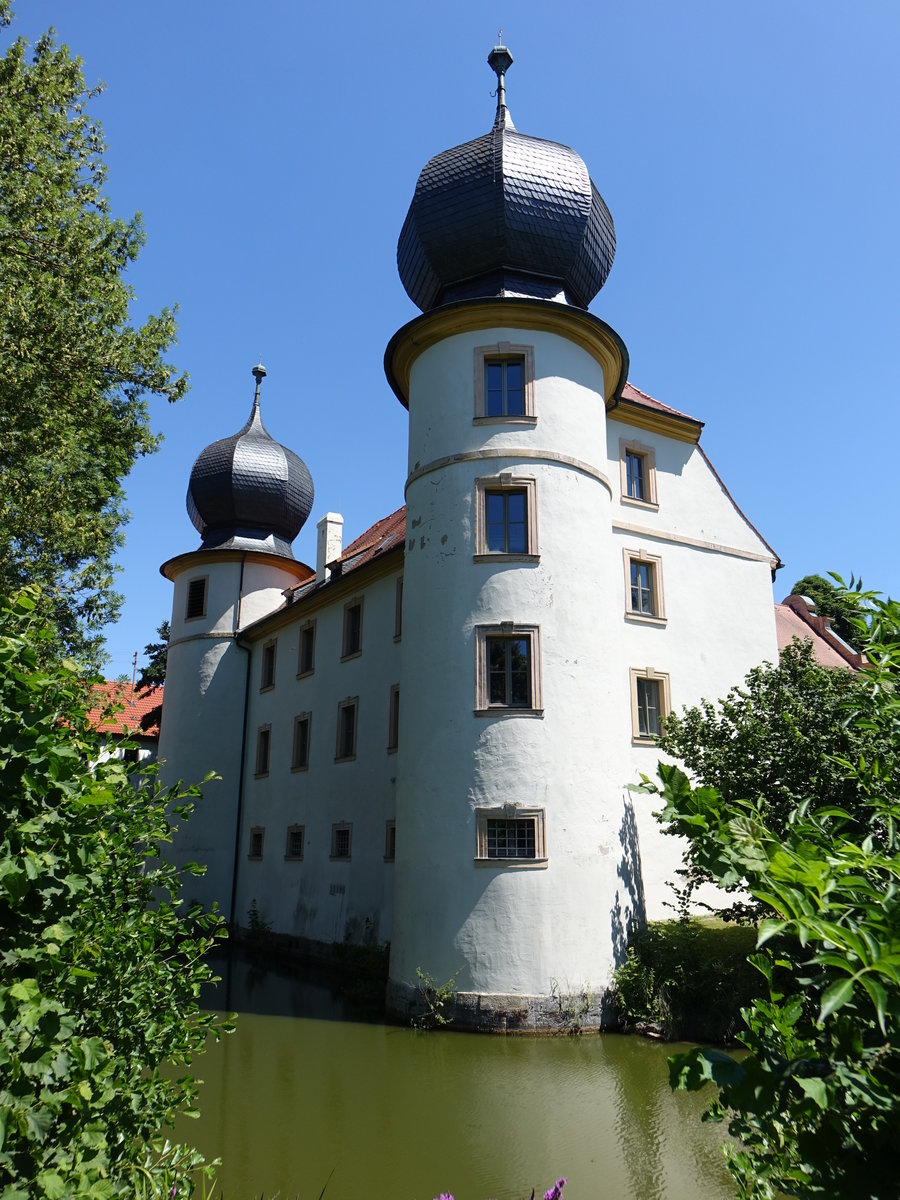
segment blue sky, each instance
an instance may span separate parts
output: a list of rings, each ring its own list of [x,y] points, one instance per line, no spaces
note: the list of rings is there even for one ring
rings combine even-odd
[[[407,417],[382,375],[383,348],[396,329],[417,314],[396,276],[395,245],[420,169],[432,154],[488,131],[495,110],[486,58],[501,25],[515,61],[507,80],[509,106],[519,130],[572,145],[583,156],[617,223],[618,251],[611,278],[590,307],[619,331],[631,351],[631,381],[661,400],[706,421],[702,444],[737,501],[786,563],[774,586],[779,600],[803,573],[860,573],[867,585],[900,594],[897,506],[892,491],[900,429],[898,154],[900,7],[892,0],[766,0],[740,5],[711,0],[566,3],[289,3],[276,0],[125,4],[104,0],[21,0],[12,33],[34,38],[50,25],[84,60],[87,79],[108,85],[93,107],[109,142],[109,194],[116,214],[143,213],[148,243],[129,277],[136,290],[135,320],[170,303],[180,305],[176,363],[191,374],[192,390],[179,406],[152,401],[152,426],[166,438],[160,452],[138,464],[127,483],[131,513],[118,583],[127,598],[121,621],[108,631],[109,674],[125,672],[171,607],[171,586],[158,572],[159,563],[199,542],[183,506],[192,461],[208,441],[236,432],[249,413],[257,357],[268,367],[262,410],[269,432],[304,457],[316,482],[314,513],[293,546],[298,558],[315,561],[315,520],[329,509],[343,512],[347,540],[403,503]]]

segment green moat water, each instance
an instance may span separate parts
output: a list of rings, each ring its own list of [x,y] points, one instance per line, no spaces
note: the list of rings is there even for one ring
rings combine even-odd
[[[431,1200],[444,1189],[460,1200],[527,1200],[534,1186],[539,1197],[559,1175],[567,1176],[566,1200],[730,1200],[734,1195],[721,1155],[722,1127],[699,1124],[704,1099],[669,1093],[666,1060],[673,1047],[614,1034],[532,1040],[447,1032],[427,1033],[353,1020],[329,988],[235,961],[227,969],[230,1006],[240,1012],[237,1031],[212,1048],[196,1066],[203,1079],[201,1118],[177,1131],[209,1156],[224,1160],[217,1179],[226,1200],[248,1200],[252,1197],[316,1200],[328,1179],[325,1200]]]

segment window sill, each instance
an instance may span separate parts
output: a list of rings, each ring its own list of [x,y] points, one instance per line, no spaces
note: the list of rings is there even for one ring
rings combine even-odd
[[[340,661],[345,662],[360,657],[362,652],[361,649],[342,655]]]
[[[262,861],[263,855],[257,855],[247,854],[248,861],[253,861],[257,862]]]
[[[548,867],[549,859],[545,857],[531,859],[517,858],[484,858],[476,857],[474,861],[475,865],[480,867],[489,866],[510,867],[510,866],[535,869],[542,869]]]
[[[300,773],[308,771],[308,762],[307,764],[294,766],[291,767],[291,773]]]
[[[386,863],[394,863],[395,861],[395,857],[392,857],[384,856],[383,861]]]
[[[668,619],[664,616],[638,613],[631,610],[626,610],[624,615],[626,621],[659,627],[665,627]]]
[[[255,772],[253,777],[256,779],[260,779],[267,778],[269,774],[268,770],[260,772]]]
[[[477,416],[473,418],[473,425],[504,425],[534,427],[537,423],[537,416],[526,414],[525,415],[505,416]]]
[[[352,857],[348,855],[344,856],[339,856],[329,855],[329,861],[334,862],[350,862]]]
[[[521,554],[496,553],[487,552],[473,554],[473,561],[477,563],[540,563],[540,555],[527,553]]]
[[[399,643],[402,639],[402,635],[400,634],[395,634],[393,638],[394,643]]]
[[[274,683],[261,686],[259,690],[261,693],[273,691],[275,687]]]
[[[644,510],[656,512],[660,509],[657,501],[648,501],[622,495],[619,502],[623,505],[633,507]]]
[[[633,735],[631,740],[633,746],[641,746],[654,748],[658,746],[658,737],[654,736],[647,736]]]
[[[530,708],[508,707],[495,706],[497,707],[479,708],[474,709],[474,715],[481,717],[527,717],[542,718],[544,714],[543,708]]]
[[[340,757],[335,757],[334,761],[337,765],[339,763],[356,762],[356,754]]]
[[[304,679],[314,674],[314,668],[311,668],[308,670],[296,673],[296,680]]]
[[[398,745],[390,746],[386,748],[388,754],[396,754],[398,750]]]
[[[289,862],[303,862],[303,856],[287,855],[287,853],[284,857],[284,861]]]

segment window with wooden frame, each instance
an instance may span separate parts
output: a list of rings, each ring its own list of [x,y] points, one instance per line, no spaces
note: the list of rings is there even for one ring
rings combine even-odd
[[[661,732],[664,720],[670,709],[669,676],[651,668],[639,669],[630,670],[632,721],[632,743],[653,745]]]
[[[269,771],[271,746],[271,725],[265,725],[258,728],[256,753],[255,774],[258,777],[267,775]]]
[[[476,861],[507,865],[545,865],[547,861],[545,830],[545,811],[541,808],[506,806],[499,808],[480,808],[476,810]]]
[[[295,715],[294,723],[292,749],[292,771],[308,770],[309,764],[311,719],[311,714],[307,712]]]
[[[627,548],[623,550],[625,574],[625,619],[660,625],[665,624],[665,613],[661,557],[641,551]]]
[[[301,627],[299,633],[299,644],[297,678],[312,674],[314,670],[316,622],[312,620]]]
[[[388,745],[387,749],[390,754],[397,751],[399,739],[400,684],[395,684],[390,688]]]
[[[302,825],[292,825],[287,828],[286,834],[285,859],[291,861],[299,861],[303,860],[305,841],[305,827]]]
[[[262,860],[264,843],[265,827],[251,827],[250,834],[248,852],[248,859]]]
[[[272,639],[264,644],[262,649],[260,691],[274,689],[275,681],[277,639]]]
[[[341,660],[358,656],[361,652],[362,646],[362,629],[363,603],[362,599],[356,599],[344,605],[342,648]]]
[[[530,345],[519,345],[506,342],[500,342],[493,345],[476,347],[474,352],[475,364],[475,408],[474,421],[482,423],[502,422],[507,423],[535,424],[534,380],[534,347]]]
[[[330,859],[335,860],[350,860],[351,854],[352,823],[341,822],[332,825]]]
[[[393,862],[395,858],[396,844],[396,825],[395,820],[387,820],[385,827],[385,842],[384,861],[389,862]]]
[[[396,579],[394,642],[401,641],[402,631],[402,610],[403,588],[403,574]]]
[[[623,503],[635,505],[646,508],[658,509],[656,461],[653,447],[636,442],[619,439],[620,463],[621,499]]]
[[[476,715],[495,715],[506,712],[512,715],[542,716],[542,686],[541,675],[540,630],[537,626],[518,625],[513,622],[503,622],[497,626],[475,626],[476,670],[476,686],[475,709]]]
[[[490,561],[539,562],[538,543],[536,483],[534,477],[516,475],[512,472],[504,472],[496,476],[475,479],[475,561]]]
[[[185,613],[185,620],[191,620],[204,617],[206,613],[208,576],[191,579],[188,584]]]
[[[338,705],[337,731],[335,762],[355,761],[356,753],[358,706],[358,697],[349,697]]]

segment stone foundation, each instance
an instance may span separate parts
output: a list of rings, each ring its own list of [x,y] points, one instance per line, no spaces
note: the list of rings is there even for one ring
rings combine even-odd
[[[446,1023],[444,1027],[479,1032],[519,1035],[558,1035],[614,1027],[616,1023],[615,1002],[611,991],[603,989],[596,992],[544,995],[485,994],[471,992],[457,992],[441,1007],[440,1014]],[[389,979],[387,987],[386,1007],[389,1017],[406,1024],[428,1016],[429,1010],[424,988]]]

